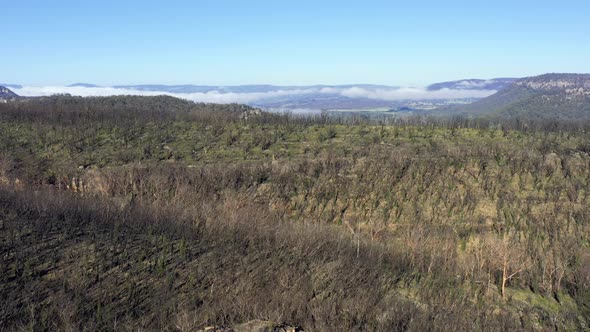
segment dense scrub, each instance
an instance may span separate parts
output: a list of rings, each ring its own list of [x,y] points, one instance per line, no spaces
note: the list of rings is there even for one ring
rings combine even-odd
[[[502,311],[493,314],[494,306],[473,303],[445,283],[457,283],[452,279],[442,282],[443,289],[437,287],[445,277],[425,283],[439,290],[417,290],[421,297],[429,300],[428,307],[406,292],[407,274],[410,270],[409,261],[383,246],[363,241],[358,248],[345,233],[333,227],[318,225],[288,225],[277,223],[259,207],[249,205],[233,212],[225,207],[209,212],[215,220],[203,223],[179,216],[178,211],[148,209],[142,206],[115,207],[101,201],[80,199],[69,196],[26,193],[0,192],[3,224],[2,251],[3,258],[2,287],[3,306],[1,311],[3,328],[60,329],[78,330],[83,328],[105,330],[147,328],[190,330],[203,325],[226,325],[261,317],[277,321],[295,322],[311,330],[397,330],[409,328],[420,330],[429,328],[452,329],[490,327],[498,329],[516,326],[510,314]]]
[[[417,119],[368,122],[361,119],[298,118],[269,115],[236,105],[227,107],[186,103],[170,108],[151,105],[172,102],[158,99],[81,99],[69,97],[37,100],[35,106],[7,104],[0,112],[0,181],[7,189],[1,190],[2,250],[2,327],[117,329],[116,323],[130,329],[142,327],[188,330],[207,325],[230,325],[258,318],[299,325],[309,330],[433,330],[583,329],[590,318],[590,203],[590,140],[585,124],[530,122],[495,123],[458,119],[431,121]],[[70,310],[67,317],[58,309],[66,303]]]

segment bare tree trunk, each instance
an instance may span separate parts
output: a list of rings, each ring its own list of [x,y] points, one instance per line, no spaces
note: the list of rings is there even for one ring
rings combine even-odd
[[[507,278],[507,269],[506,262],[504,262],[502,277],[501,291],[502,299],[505,299],[505,289]]]

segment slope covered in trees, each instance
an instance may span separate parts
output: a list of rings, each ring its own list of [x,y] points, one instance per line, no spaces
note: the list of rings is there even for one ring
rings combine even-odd
[[[313,330],[503,330],[584,329],[590,319],[590,165],[588,123],[469,120],[384,119],[373,123],[357,118],[300,118],[262,113],[244,106],[195,104],[166,97],[75,98],[62,96],[0,105],[0,249],[2,255],[0,329],[73,330],[161,329],[191,331],[210,326],[232,326],[257,318]]]
[[[590,120],[590,74],[546,74],[517,80],[513,84],[493,95],[468,105],[454,106],[440,112],[446,115],[450,114],[470,116],[484,116],[532,119],[575,120],[581,119]]]

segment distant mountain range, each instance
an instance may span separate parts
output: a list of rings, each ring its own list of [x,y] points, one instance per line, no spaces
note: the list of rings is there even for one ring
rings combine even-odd
[[[66,86],[69,87],[78,87],[91,88],[95,88],[100,87],[100,86],[92,84],[84,83],[76,83]]]
[[[316,111],[323,110],[357,112],[373,112],[403,115],[417,114],[438,115],[444,116],[449,115],[564,119],[590,119],[590,74],[546,74],[538,76],[518,79],[513,78],[473,79],[437,83],[424,88],[404,88],[393,86],[362,84],[350,85],[279,86],[267,85],[219,86],[181,85],[121,85],[109,87],[102,87],[87,83],[77,83],[53,92],[52,87],[39,88],[40,95],[51,93],[68,93],[84,95],[142,94],[147,95],[167,94],[177,97],[199,101],[222,103],[236,102],[271,110],[283,110]],[[9,87],[28,96],[35,95],[30,88],[12,84],[0,86],[0,100],[6,101],[20,98]]]
[[[469,80],[436,84],[427,88],[413,88],[394,86],[366,84],[290,86],[260,85],[220,86],[186,85],[128,85],[100,86],[89,83],[77,83],[66,86],[30,87],[17,87],[16,92],[24,96],[32,96],[49,95],[57,93],[69,93],[73,95],[102,95],[133,94],[146,95],[167,94],[177,97],[197,101],[220,103],[242,103],[270,110],[347,110],[351,111],[372,109],[385,110],[407,107],[410,102],[415,107],[433,108],[437,106],[460,103],[468,103],[493,94],[497,90],[490,90],[491,87],[497,88],[502,82],[500,78],[492,80]],[[425,103],[417,106],[416,102]],[[478,83],[481,89],[475,88]]]
[[[446,89],[461,90],[501,90],[507,87],[517,80],[517,78],[496,78],[494,79],[485,80],[481,79],[467,79],[463,80],[438,83],[433,84],[427,87],[430,91]]]
[[[358,88],[372,90],[388,90],[402,88],[398,86],[381,85],[369,84],[324,85],[290,86],[266,85],[248,85],[226,86],[198,85],[161,85],[155,84],[102,86],[89,83],[75,83],[67,86],[71,87],[98,88],[104,87],[108,87],[141,91],[162,92],[179,93],[206,93],[210,92],[231,93],[261,93],[281,91],[293,91],[313,89],[343,89]],[[496,78],[487,80],[481,79],[469,79],[436,83],[428,86],[427,90],[432,91],[436,91],[444,89],[461,90],[500,90],[508,86],[518,79],[516,78]],[[21,86],[11,85],[17,87]],[[10,87],[10,85],[4,85]]]
[[[189,84],[181,85],[165,85],[153,84],[131,85],[124,85],[102,86],[89,83],[75,83],[67,86],[68,87],[99,88],[110,88],[152,92],[162,92],[188,94],[195,93],[208,93],[212,92],[225,93],[263,93],[281,91],[295,91],[313,89],[335,88],[344,89],[355,87],[369,89],[395,89],[400,87],[383,85],[363,84],[335,85],[321,85],[299,86],[258,85],[243,85],[225,86],[203,85],[193,85]]]
[[[10,84],[0,83],[0,86],[7,88],[14,89],[20,89],[23,87],[20,85],[14,84]]]

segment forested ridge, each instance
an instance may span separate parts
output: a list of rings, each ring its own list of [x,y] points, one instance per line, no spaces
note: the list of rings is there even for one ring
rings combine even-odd
[[[231,327],[257,318],[298,327],[308,331],[375,330],[585,330],[590,320],[590,123],[513,118],[507,119],[419,118],[303,117],[265,113],[247,106],[198,104],[169,97],[93,97],[53,96],[0,104],[0,251],[2,256],[0,292],[0,329],[65,330],[128,330],[147,329],[196,331],[207,326]]]
[[[561,74],[553,73],[519,79],[492,95],[470,104],[450,107],[448,109],[436,110],[431,114],[449,114],[469,116],[484,116],[496,118],[524,118],[528,120],[538,119],[551,121],[558,120],[567,120],[571,121],[580,120],[586,121],[590,120],[590,74]]]

